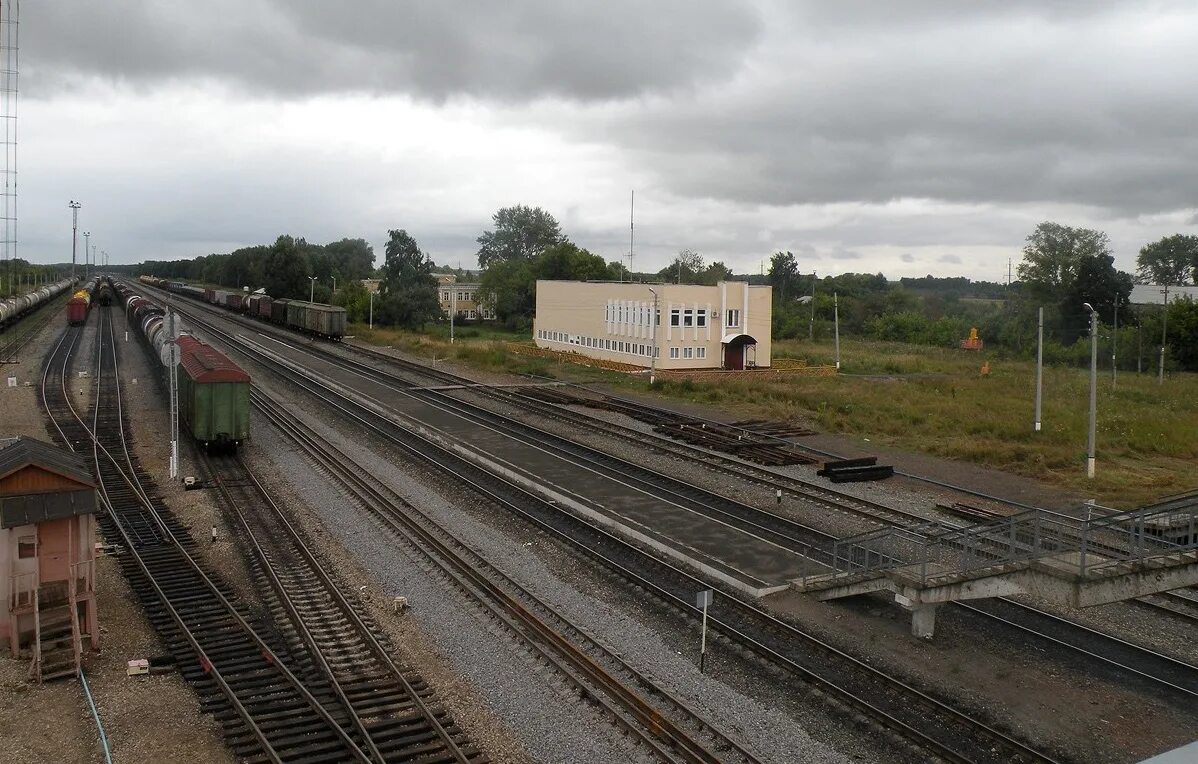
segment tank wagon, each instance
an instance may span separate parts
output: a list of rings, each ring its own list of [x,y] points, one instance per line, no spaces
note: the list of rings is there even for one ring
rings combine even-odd
[[[88,312],[91,306],[93,296],[98,285],[99,279],[97,276],[80,289],[76,291],[67,304],[67,317],[69,325],[81,325],[86,322]]]
[[[112,287],[109,279],[102,277],[96,292],[95,297],[96,301],[102,306],[108,306],[111,304],[113,297]]]
[[[0,330],[17,321],[22,317],[72,287],[75,283],[75,279],[65,279],[50,285],[44,286],[26,294],[0,301]]]
[[[211,452],[234,450],[249,437],[250,395],[250,376],[226,356],[197,337],[184,333],[175,341],[180,349],[180,363],[176,368],[180,414],[185,430],[199,446]],[[122,285],[117,290],[125,298],[126,312],[130,324],[137,326],[149,350],[159,359],[168,339],[165,323],[165,313],[162,308]]]
[[[248,295],[241,291],[199,287],[146,275],[137,278],[140,282],[212,304],[234,312],[243,314],[283,326],[300,332],[338,340],[344,336],[346,328],[346,311],[344,307],[289,299],[275,299],[265,294],[256,293]]]

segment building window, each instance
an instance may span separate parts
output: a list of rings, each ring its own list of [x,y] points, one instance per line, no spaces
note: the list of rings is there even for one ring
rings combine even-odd
[[[706,348],[702,346],[696,348],[696,358],[700,359],[704,359],[706,355]]]
[[[680,326],[680,319],[681,309],[671,309],[670,322],[670,326],[675,327]]]
[[[661,326],[661,314],[660,309],[655,309],[654,326]]]
[[[689,359],[693,358],[693,348],[688,346],[683,349],[683,359]]]
[[[669,350],[669,357],[672,359],[679,359],[679,347],[671,347]]]
[[[444,290],[441,294],[441,298],[442,302],[449,302],[450,299],[449,292],[445,291]]]
[[[726,325],[729,327],[739,327],[740,323],[740,311],[737,309],[731,309],[727,311],[727,320]]]
[[[702,328],[707,326],[707,312],[704,310],[700,310],[696,312],[696,326]]]
[[[643,356],[645,355],[645,345],[641,344],[638,344],[637,349],[637,354]]]
[[[25,536],[18,539],[18,559],[24,559],[36,557],[36,540],[34,536]]]

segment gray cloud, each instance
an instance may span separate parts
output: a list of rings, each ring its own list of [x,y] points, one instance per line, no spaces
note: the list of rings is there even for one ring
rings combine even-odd
[[[953,254],[945,254],[937,258],[937,262],[948,264],[961,264],[962,260],[960,256]]]
[[[499,3],[396,3],[389,0],[361,0],[350,5],[313,0],[214,0],[203,5],[112,0],[100,3],[76,2],[27,3],[21,20],[30,94],[38,95],[66,87],[81,77],[97,77],[141,85],[157,85],[175,80],[202,79],[230,82],[256,94],[295,95],[337,92],[404,93],[437,100],[463,95],[485,99],[520,100],[545,97],[579,100],[623,98],[692,87],[705,80],[731,77],[762,30],[756,10],[728,0],[696,4],[675,0],[644,4],[623,0],[600,3],[539,3],[527,0]]]
[[[916,258],[912,254],[908,253],[904,253],[899,256],[900,261],[904,263],[911,263],[915,262]]]

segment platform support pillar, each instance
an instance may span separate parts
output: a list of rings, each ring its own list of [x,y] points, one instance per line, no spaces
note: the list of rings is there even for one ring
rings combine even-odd
[[[911,630],[912,635],[921,639],[930,639],[934,636],[935,618],[938,603],[917,603],[909,607],[912,613]]]

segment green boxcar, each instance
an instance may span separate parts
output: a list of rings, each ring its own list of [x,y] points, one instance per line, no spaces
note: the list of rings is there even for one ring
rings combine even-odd
[[[180,416],[188,430],[199,445],[210,450],[233,450],[250,436],[250,376],[217,350],[189,335],[182,335],[178,341],[181,352],[181,359],[177,372]]]
[[[297,330],[322,336],[338,339],[344,335],[346,323],[346,311],[344,307],[293,300],[287,306],[287,325]]]

